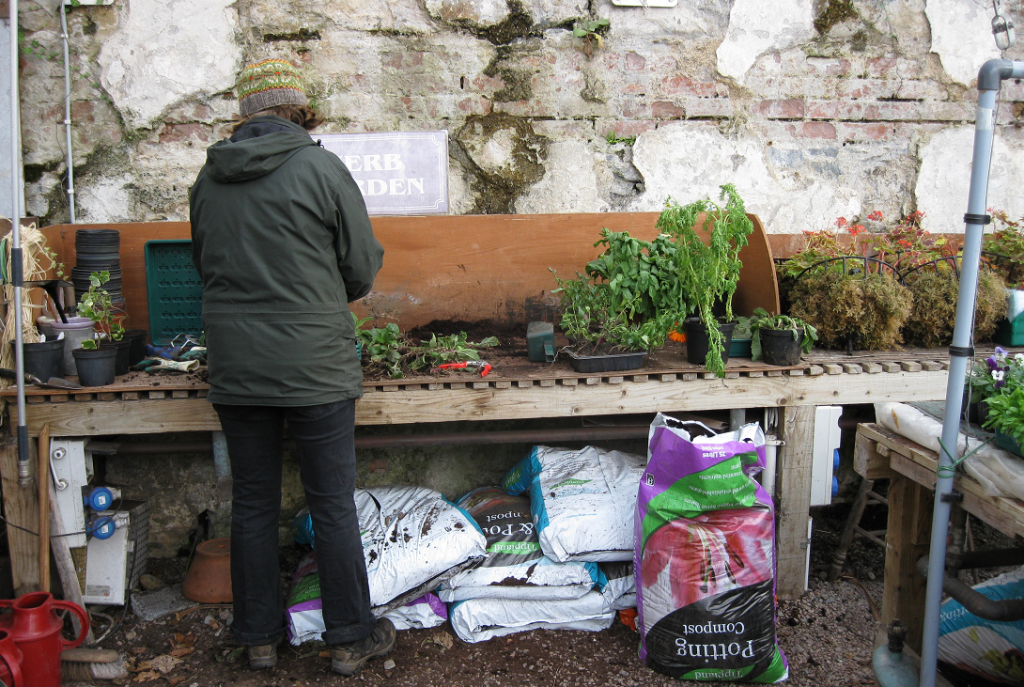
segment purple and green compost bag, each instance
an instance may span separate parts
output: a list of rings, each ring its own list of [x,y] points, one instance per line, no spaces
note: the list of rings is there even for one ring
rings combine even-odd
[[[772,500],[752,477],[765,467],[765,438],[756,422],[729,433],[693,438],[678,420],[659,414],[651,425],[648,466],[641,479],[634,521],[635,539],[634,571],[636,582],[641,659],[655,671],[684,680],[773,683],[788,677],[788,664],[776,641],[774,520]]]

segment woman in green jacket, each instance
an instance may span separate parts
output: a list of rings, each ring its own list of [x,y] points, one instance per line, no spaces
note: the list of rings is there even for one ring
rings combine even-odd
[[[383,249],[375,238],[361,194],[340,158],[318,146],[308,132],[323,121],[308,105],[299,73],[288,61],[268,59],[244,68],[237,87],[242,118],[231,137],[208,148],[207,160],[189,194],[194,263],[204,282],[203,317],[208,351],[210,394],[226,437],[233,475],[231,558],[235,638],[247,648],[251,668],[273,667],[277,662],[276,646],[285,634],[278,551],[284,424],[297,447],[302,479],[315,532],[325,628],[322,639],[332,647],[332,670],[350,676],[370,658],[388,653],[395,644],[394,625],[371,615],[366,573],[353,496],[355,484],[354,406],[361,393],[362,371],[356,353],[354,323],[347,304],[367,294],[382,263]]]

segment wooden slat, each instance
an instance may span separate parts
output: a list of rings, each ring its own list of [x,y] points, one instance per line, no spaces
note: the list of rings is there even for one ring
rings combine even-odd
[[[826,374],[831,375],[838,375],[843,373],[843,368],[841,365],[828,363],[822,366]]]
[[[855,439],[854,462],[854,470],[865,479],[870,480],[885,479],[889,478],[891,473],[888,455],[882,455],[876,449],[878,443],[858,431]]]
[[[892,399],[908,402],[942,400],[945,396],[946,372],[903,373],[888,375],[884,386],[868,375],[787,376],[752,378],[725,385],[719,379],[621,386],[598,383],[574,386],[556,385],[554,378],[516,391],[496,388],[393,391],[368,390],[356,405],[356,424],[364,425],[481,420],[523,419],[637,413],[808,405],[850,405]],[[138,434],[165,431],[199,431],[220,428],[210,403],[200,398],[154,400],[145,398],[135,401],[47,403],[26,406],[26,417],[30,435],[36,436],[43,423],[49,422],[54,436],[90,436],[100,434]]]
[[[18,596],[39,589],[39,559],[37,555],[38,538],[28,532],[35,532],[38,525],[39,502],[34,480],[27,486],[18,485],[18,455],[17,440],[5,432],[0,438],[0,469],[4,499],[4,514],[7,521],[7,543],[11,558],[14,593]],[[29,443],[35,445],[35,440]]]
[[[777,592],[780,599],[795,599],[800,597],[806,589],[806,564],[809,553],[808,526],[810,495],[811,466],[813,459],[814,407],[801,405],[781,409],[780,427],[784,444],[779,449],[777,492],[778,496],[778,526],[776,531],[778,556],[777,567]]]
[[[901,361],[900,365],[903,370],[909,372],[916,372],[921,370],[922,366],[920,363],[912,361]]]

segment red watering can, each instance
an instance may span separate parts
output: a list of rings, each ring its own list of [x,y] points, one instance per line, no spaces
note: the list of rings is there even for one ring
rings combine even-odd
[[[18,648],[8,630],[0,629],[0,666],[0,682],[11,687],[24,687],[21,667],[23,659],[23,654]]]
[[[0,600],[0,608],[10,607],[13,611],[10,615],[0,616],[0,629],[7,631],[23,655],[22,663],[24,684],[34,687],[61,687],[61,651],[79,646],[87,635],[89,628],[88,616],[83,608],[74,603],[56,600],[47,592],[34,592],[13,600]],[[61,616],[56,613],[57,609],[65,609],[74,613],[81,622],[81,630],[78,637],[72,641],[64,639],[61,634],[63,624]]]

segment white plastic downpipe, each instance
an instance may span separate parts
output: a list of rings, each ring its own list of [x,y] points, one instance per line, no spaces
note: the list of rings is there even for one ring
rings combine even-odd
[[[23,349],[23,314],[22,310],[23,266],[21,246],[20,223],[23,212],[23,204],[21,190],[21,160],[19,62],[18,17],[18,0],[9,0],[11,66],[10,120],[11,138],[12,230],[11,273],[14,293],[15,325],[15,362],[17,398],[18,485],[26,487],[32,484],[28,436],[25,414],[25,395]]]
[[[71,83],[69,38],[65,2],[62,0],[60,4],[60,11],[63,46],[64,62],[65,94],[64,102],[65,106],[65,117],[64,121],[65,129],[67,180],[67,191],[70,223],[74,224],[76,220],[76,211],[73,166],[72,133],[71,106]]]

